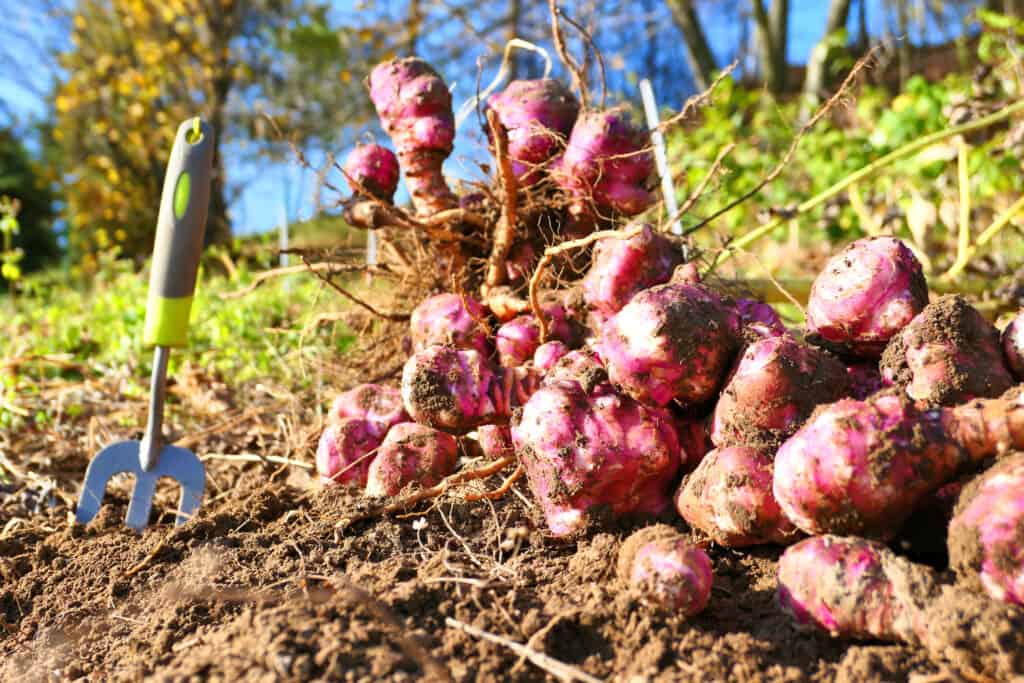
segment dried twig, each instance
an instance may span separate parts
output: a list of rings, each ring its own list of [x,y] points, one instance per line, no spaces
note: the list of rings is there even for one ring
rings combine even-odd
[[[224,300],[233,300],[247,295],[269,280],[276,278],[309,271],[358,272],[369,272],[374,275],[393,275],[386,266],[355,265],[349,264],[342,265],[328,262],[320,262],[308,264],[275,268],[258,273],[248,285],[232,292],[225,292],[220,294],[220,298]]]
[[[582,109],[588,108],[589,94],[585,75],[582,68],[568,52],[562,32],[559,19],[564,16],[557,4],[557,0],[548,0],[548,8],[551,15],[552,29],[552,36],[556,51],[560,58],[570,72],[573,84],[573,88],[579,92]]]
[[[683,121],[687,119],[692,112],[710,100],[711,96],[718,85],[736,69],[738,65],[738,61],[734,61],[723,69],[708,87],[702,92],[688,98],[683,107],[678,113],[660,123],[657,128],[663,132]]]
[[[330,272],[326,275],[316,270],[310,269],[320,280],[353,303],[361,307],[377,317],[391,321],[401,322],[409,320],[411,314],[382,311],[352,294],[332,280],[330,276]],[[302,259],[307,266],[311,266],[305,255],[302,255]]]
[[[780,162],[750,190],[727,204],[706,218],[686,230],[684,234],[691,234],[746,201],[755,196],[766,186],[775,180],[790,162],[804,136],[845,96],[846,92],[856,79],[860,72],[871,64],[878,49],[877,47],[871,50],[855,64],[836,92],[822,105],[818,109],[813,116],[804,123],[798,131]]]
[[[208,453],[201,456],[200,459],[204,461],[211,460],[218,460],[232,462],[251,462],[280,464],[297,467],[309,470],[314,469],[314,465],[310,463],[286,458],[279,456],[252,454],[245,453],[241,454]]]
[[[508,648],[517,654],[523,657],[539,668],[561,681],[580,681],[584,683],[601,683],[601,680],[588,674],[577,668],[543,653],[538,652],[514,641],[475,627],[450,617],[446,617],[445,622],[448,626],[458,629],[470,635]]]
[[[138,563],[125,572],[124,577],[129,578],[137,574],[146,568],[159,554],[165,547],[170,534],[166,534],[159,542],[150,553],[149,553]]]
[[[601,83],[601,96],[599,104],[601,108],[605,107],[607,91],[605,62],[602,54],[595,44],[591,35],[581,24],[563,12],[559,12],[561,17],[578,31],[589,48],[596,58],[598,63],[600,83]]]
[[[539,287],[544,271],[555,257],[570,250],[585,247],[601,239],[607,238],[622,239],[628,239],[638,234],[643,228],[643,224],[636,224],[629,228],[622,230],[610,230],[598,231],[579,239],[567,241],[551,247],[546,248],[531,277],[529,284],[529,298],[530,306],[539,326],[539,337],[542,344],[546,339],[548,328],[548,324],[541,311],[539,299]]]
[[[493,143],[498,174],[504,194],[502,213],[494,231],[491,253],[488,261],[485,281],[489,288],[503,284],[506,278],[505,265],[507,256],[515,235],[515,227],[517,207],[517,182],[508,153],[508,139],[507,132],[499,120],[496,112],[492,108],[486,113]]]
[[[717,173],[726,156],[735,148],[735,143],[729,143],[720,150],[708,172],[679,208],[674,215],[669,218],[666,225],[671,225],[687,213],[700,198],[703,194],[707,186]]]
[[[512,486],[524,473],[523,465],[519,465],[507,479],[496,489],[477,494],[469,494],[464,498],[468,502],[474,502],[487,499],[488,500],[498,499],[506,495]]]

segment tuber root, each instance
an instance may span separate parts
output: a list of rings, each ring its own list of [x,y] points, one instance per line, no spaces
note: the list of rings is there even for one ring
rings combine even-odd
[[[372,196],[391,204],[398,184],[400,171],[398,161],[393,152],[386,148],[375,144],[362,144],[356,146],[346,159],[344,170],[354,193],[361,194],[363,189]]]
[[[531,184],[539,179],[539,168],[562,150],[579,112],[579,104],[572,92],[560,81],[554,79],[514,80],[502,92],[490,97],[487,107],[495,112],[501,125],[506,129],[508,138],[508,155],[512,162],[513,172],[522,184]]]
[[[340,484],[365,486],[371,461],[382,437],[378,435],[380,429],[369,421],[355,418],[343,418],[329,424],[321,435],[316,453],[316,467],[321,483],[326,486]]]
[[[608,238],[598,240],[593,250],[592,264],[582,282],[583,298],[591,314],[596,328],[626,305],[636,293],[651,286],[668,282],[674,270],[682,261],[682,251],[674,241],[645,224],[639,232],[628,239]]]
[[[641,291],[603,326],[598,347],[612,382],[638,401],[664,406],[674,399],[685,405],[695,405],[711,399],[723,381],[737,346],[730,322],[730,311],[719,296],[700,285],[669,283]]]
[[[602,111],[593,111],[581,113],[573,127],[564,153],[553,163],[550,172],[555,182],[571,198],[570,213],[602,218],[612,212],[628,216],[639,214],[654,202],[654,197],[648,189],[648,181],[654,170],[654,159],[646,132],[633,124],[625,107],[620,107]]]
[[[403,369],[401,391],[406,411],[416,422],[444,431],[456,434],[464,434],[481,425],[507,423],[513,409],[523,404],[529,397],[538,382],[536,375],[530,367],[500,369],[492,366],[488,360],[477,351],[469,349],[458,349],[450,345],[434,345],[414,353],[407,361]]]
[[[1024,382],[1024,313],[1020,313],[1004,328],[1001,338],[1004,356],[1008,367],[1018,381]]]
[[[410,318],[410,327],[414,350],[421,350],[436,344],[449,344],[459,348],[472,349],[486,356],[490,354],[491,347],[483,321],[486,319],[485,308],[472,296],[444,293],[425,298],[413,311]]]
[[[409,422],[409,417],[405,411],[400,390],[392,387],[375,384],[361,384],[337,396],[332,405],[329,419],[333,421],[349,418],[353,418],[367,421],[369,427],[378,438],[383,439],[391,427],[401,422]]]

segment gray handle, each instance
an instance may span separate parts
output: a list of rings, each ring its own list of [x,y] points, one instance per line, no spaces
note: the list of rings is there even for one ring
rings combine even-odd
[[[185,122],[178,129],[169,160],[163,187],[152,260],[144,340],[148,346],[184,346],[187,335],[188,322],[202,248],[209,204],[215,131],[208,123],[196,117]]]

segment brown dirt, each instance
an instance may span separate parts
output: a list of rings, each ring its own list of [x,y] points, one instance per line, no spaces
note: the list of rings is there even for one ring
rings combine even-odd
[[[774,602],[777,549],[731,550],[709,546],[716,576],[710,606],[690,621],[644,608],[617,580],[615,568],[620,543],[637,525],[603,523],[572,543],[549,538],[521,480],[502,500],[467,502],[453,494],[408,516],[371,519],[338,525],[367,507],[357,494],[337,487],[321,491],[306,468],[210,459],[208,497],[198,517],[180,528],[169,527],[171,491],[160,491],[152,527],[139,537],[123,527],[129,482],[114,484],[99,517],[85,529],[70,525],[70,503],[87,461],[101,443],[138,436],[98,393],[83,413],[46,429],[27,428],[3,438],[22,470],[0,493],[0,680],[281,680],[395,681],[440,680],[445,669],[454,681],[537,681],[555,680],[505,646],[459,631],[450,618],[521,644],[605,681],[897,681],[942,670],[920,650],[892,644],[851,644],[796,630]],[[323,397],[282,397],[262,388],[204,413],[185,396],[172,401],[168,425],[176,434],[197,434],[187,443],[200,454],[247,452],[311,462],[326,393]],[[143,404],[135,398],[131,424],[137,424]],[[363,367],[382,368],[389,364],[362,358]],[[685,524],[677,519],[668,522],[686,534]],[[354,383],[351,373],[337,388]]]

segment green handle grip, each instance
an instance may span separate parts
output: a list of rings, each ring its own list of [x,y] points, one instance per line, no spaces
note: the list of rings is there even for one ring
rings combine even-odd
[[[186,344],[189,318],[203,243],[209,203],[215,130],[208,123],[197,117],[184,122],[177,130],[164,181],[153,253],[143,340],[146,346],[180,347]]]

